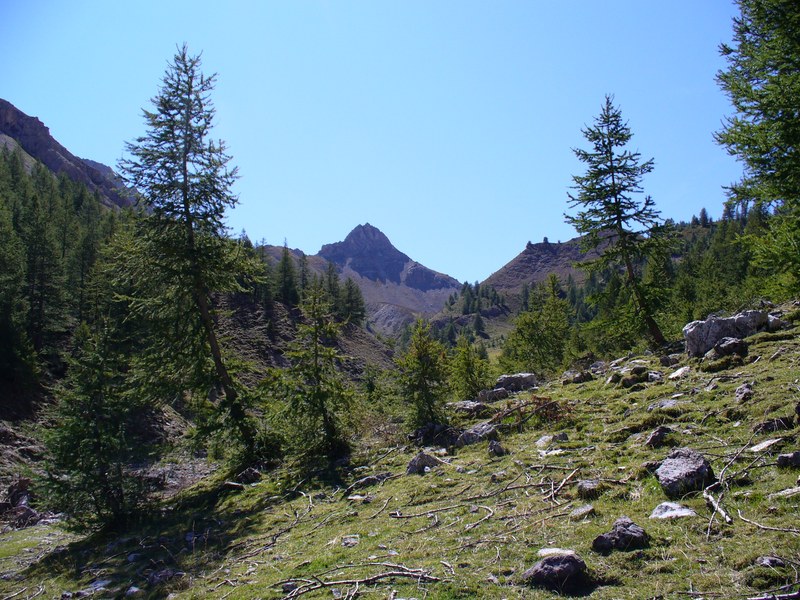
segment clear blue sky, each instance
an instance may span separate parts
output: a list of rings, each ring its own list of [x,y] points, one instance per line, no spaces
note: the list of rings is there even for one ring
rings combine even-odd
[[[612,93],[634,132],[633,146],[657,165],[643,183],[664,216],[685,221],[705,206],[714,218],[722,213],[723,186],[737,179],[742,169],[711,139],[731,107],[713,79],[723,64],[717,45],[730,39],[735,6],[729,0],[477,1],[241,1],[127,0],[113,1],[1,0],[0,5],[0,96],[48,125],[54,137],[75,154],[114,166],[128,141],[145,132],[140,110],[148,105],[177,46],[185,41],[192,52],[203,52],[204,72],[219,74],[213,99],[218,113],[214,136],[225,140],[242,177],[236,187],[241,203],[227,220],[234,233],[244,228],[251,238],[316,253],[322,244],[341,240],[357,224],[369,222],[384,231],[396,247],[427,266],[463,280],[482,280],[514,257],[529,242],[567,240],[576,234],[563,220],[572,175],[584,172],[570,148],[587,146],[579,130],[599,112],[605,94]]]

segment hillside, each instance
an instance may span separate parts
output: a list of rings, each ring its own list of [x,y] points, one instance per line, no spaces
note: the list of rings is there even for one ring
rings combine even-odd
[[[84,184],[90,191],[99,195],[103,204],[107,206],[130,206],[134,200],[133,192],[127,189],[111,168],[94,161],[78,158],[52,137],[48,129],[38,118],[27,115],[6,100],[0,99],[0,147],[21,148],[29,158],[26,163],[30,169],[34,160],[40,161],[55,174],[64,174],[74,181]]]
[[[182,493],[173,509],[153,512],[147,524],[122,536],[76,537],[52,522],[2,534],[0,593],[7,597],[42,596],[271,598],[417,597],[440,598],[556,598],[559,592],[530,585],[528,569],[555,548],[574,551],[586,564],[585,574],[559,589],[564,593],[600,599],[704,597],[793,598],[797,595],[770,596],[795,587],[800,556],[797,468],[781,466],[798,459],[795,414],[800,394],[796,379],[800,342],[796,328],[751,336],[746,357],[731,360],[689,359],[683,354],[638,356],[592,365],[593,378],[578,385],[552,381],[487,408],[506,454],[490,454],[486,440],[458,449],[426,448],[432,465],[425,474],[406,474],[406,467],[419,450],[396,438],[367,450],[331,477],[287,483],[288,466],[245,485],[225,483],[219,474]],[[677,448],[689,448],[707,460],[713,473],[696,490],[670,494],[654,473]],[[654,510],[669,501],[681,504],[683,517],[654,518]],[[379,422],[365,421],[364,436],[384,436]],[[617,531],[626,530],[632,537],[603,537],[622,516]],[[471,426],[475,419],[455,416],[455,425]]]

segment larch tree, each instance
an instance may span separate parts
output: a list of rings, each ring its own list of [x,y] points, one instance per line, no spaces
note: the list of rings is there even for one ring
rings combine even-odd
[[[573,176],[575,194],[568,192],[570,207],[579,209],[575,216],[565,215],[565,219],[584,237],[584,249],[598,249],[602,252],[598,259],[582,264],[591,269],[601,269],[611,266],[619,266],[623,269],[625,285],[630,289],[638,314],[653,342],[662,346],[666,341],[655,319],[637,268],[637,263],[664,248],[663,224],[651,196],[640,197],[643,191],[641,185],[642,177],[653,170],[654,160],[641,161],[641,153],[629,150],[627,146],[632,136],[631,130],[622,117],[621,110],[613,105],[613,97],[607,95],[600,114],[591,125],[581,131],[591,146],[589,150],[573,149],[574,155],[587,166],[586,174]]]
[[[767,235],[753,238],[756,260],[774,272],[786,274],[790,279],[790,291],[795,292],[800,289],[800,109],[798,103],[800,91],[800,6],[795,0],[738,0],[740,15],[733,21],[733,41],[731,45],[723,44],[720,49],[728,64],[727,69],[718,72],[717,81],[730,98],[736,114],[727,119],[715,139],[744,164],[743,179],[728,188],[731,202],[746,205],[753,202],[774,207],[776,215],[771,221]]]
[[[210,139],[215,112],[210,96],[217,77],[202,74],[200,55],[192,56],[184,44],[169,63],[151,110],[143,110],[147,133],[126,146],[130,157],[119,162],[128,182],[139,191],[146,215],[140,221],[137,243],[142,258],[134,269],[140,294],[133,303],[156,321],[172,323],[173,331],[165,336],[161,331],[160,359],[183,359],[182,371],[187,375],[186,387],[198,390],[221,387],[219,408],[224,420],[231,422],[248,452],[255,448],[255,429],[247,414],[240,390],[226,362],[218,336],[211,293],[238,290],[236,278],[241,272],[243,258],[232,249],[235,245],[227,238],[223,219],[226,210],[236,205],[237,199],[231,189],[238,171],[231,166],[224,142]],[[205,366],[210,360],[213,365],[210,374]],[[190,350],[177,349],[185,343]]]

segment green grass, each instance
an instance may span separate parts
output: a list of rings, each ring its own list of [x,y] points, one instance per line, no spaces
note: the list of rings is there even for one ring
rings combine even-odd
[[[109,580],[108,590],[92,597],[120,596],[134,584],[152,598],[281,598],[283,582],[358,580],[393,570],[392,564],[425,571],[440,581],[422,584],[411,578],[384,579],[359,588],[360,598],[453,598],[556,598],[557,593],[523,586],[520,575],[535,562],[540,547],[572,548],[584,558],[597,584],[588,596],[596,599],[682,597],[689,591],[746,597],[799,580],[800,535],[778,529],[798,529],[800,497],[770,498],[772,493],[794,486],[800,471],[777,469],[773,456],[739,452],[743,447],[774,437],[786,437],[784,451],[797,449],[797,430],[754,435],[751,427],[765,419],[792,414],[800,396],[800,342],[794,334],[751,339],[750,354],[741,365],[713,373],[701,371],[699,361],[683,361],[693,367],[686,379],[646,384],[634,391],[606,384],[602,378],[581,385],[550,384],[535,392],[560,402],[562,419],[548,423],[531,419],[521,432],[509,431],[501,439],[512,454],[497,459],[489,456],[485,442],[443,457],[448,463],[423,476],[405,476],[405,466],[419,449],[365,444],[336,488],[330,477],[300,478],[288,464],[242,492],[223,491],[221,477],[207,479],[135,529],[121,534],[79,539],[50,525],[0,535],[0,597],[26,597],[40,589],[42,598],[85,589],[95,580]],[[718,475],[728,464],[723,505],[735,521],[729,525],[712,516],[702,497],[692,494],[681,501],[699,514],[696,518],[665,522],[647,518],[655,506],[668,499],[643,464],[664,458],[674,446],[689,446],[705,454]],[[625,514],[651,535],[650,548],[601,556],[591,550],[591,542]],[[578,479],[602,478],[606,489],[593,503],[595,515],[572,522],[567,513],[586,502],[576,496]],[[367,502],[345,499],[340,488],[365,475],[387,471],[399,475],[374,487],[352,492],[369,497]],[[672,427],[671,445],[653,450],[642,445],[648,433],[660,423]],[[535,443],[541,435],[566,431],[569,439],[549,447],[562,452],[542,457]],[[756,557],[775,554],[788,562],[786,568],[774,569],[754,565]],[[753,382],[754,398],[739,405],[733,390],[745,382]],[[677,408],[647,411],[651,403],[682,393]],[[166,568],[183,573],[157,586],[147,580]],[[656,356],[643,356],[651,368],[667,375],[677,368],[660,368]],[[306,598],[335,598],[330,587],[300,596]],[[355,585],[336,585],[343,598]],[[772,530],[760,529],[738,517],[742,516]]]

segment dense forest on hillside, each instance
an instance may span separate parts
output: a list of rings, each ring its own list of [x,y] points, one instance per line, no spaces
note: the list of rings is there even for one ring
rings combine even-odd
[[[584,127],[585,148],[574,150],[586,170],[574,176],[565,209],[591,259],[577,265],[584,276],[525,281],[517,290],[499,292],[493,285],[464,283],[430,322],[419,319],[396,338],[373,335],[362,291],[331,262],[322,271],[284,246],[279,260],[245,235],[233,236],[224,228],[225,213],[238,203],[230,188],[238,175],[224,143],[211,141],[214,78],[202,74],[200,57],[181,47],[166,70],[152,108],[145,112],[145,133],[130,144],[119,168],[140,197],[136,208],[108,208],[88,188],[25,158],[21,149],[0,150],[0,420],[44,425],[33,437],[41,446],[25,469],[33,481],[35,507],[60,513],[77,530],[119,531],[136,526],[147,511],[172,501],[152,476],[165,457],[215,461],[231,490],[243,491],[242,472],[281,472],[283,493],[311,480],[340,485],[345,467],[378,448],[392,454],[403,443],[463,447],[464,430],[452,427],[477,408],[463,405],[487,393],[501,374],[530,372],[541,382],[554,381],[568,368],[584,369],[623,356],[660,354],[677,365],[683,327],[691,321],[789,302],[800,294],[800,197],[796,107],[798,70],[797,9],[789,3],[742,0],[732,47],[722,46],[730,66],[718,79],[737,111],[716,135],[719,143],[743,162],[743,180],[732,184],[720,219],[712,219],[704,207],[686,223],[662,219],[653,199],[644,193],[642,179],[655,165],[627,148],[633,133],[610,96],[591,126]],[[520,434],[527,423],[577,423],[591,431],[575,406],[534,395],[494,419]],[[661,423],[658,410],[621,432],[636,434]],[[605,418],[629,418],[631,410],[615,395]],[[724,426],[741,419],[735,411],[725,414]],[[755,342],[795,342],[780,335]],[[780,379],[791,389],[790,365]],[[570,476],[550,491],[553,501]],[[769,360],[790,353],[783,346]]]

